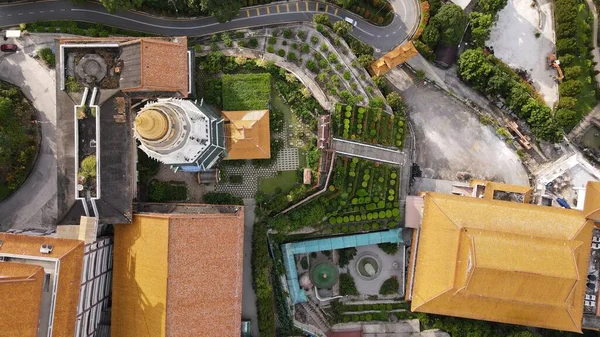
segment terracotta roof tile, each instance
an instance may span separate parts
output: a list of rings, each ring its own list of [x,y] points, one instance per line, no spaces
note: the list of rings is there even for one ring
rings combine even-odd
[[[211,337],[227,337],[240,335],[243,263],[243,238],[244,234],[243,211],[239,211],[237,216],[203,215],[172,218],[169,231],[169,268],[167,314],[167,336],[181,336],[185,335],[196,336],[206,335],[209,330]]]
[[[240,335],[242,287],[244,215],[243,209],[234,214],[157,214],[147,213],[134,215],[132,224],[117,225],[115,229],[115,243],[113,288],[112,333],[116,336],[195,336],[228,337]],[[148,316],[153,323],[147,326]]]
[[[75,335],[75,324],[79,299],[84,250],[84,241],[54,238],[45,236],[34,236],[15,234],[0,233],[0,238],[3,242],[0,252],[1,253],[60,259],[59,281],[57,289],[53,328],[53,337],[71,336]],[[12,285],[14,292],[12,298],[13,302],[0,300],[0,312],[17,312],[35,310],[32,306],[37,303],[37,310],[35,322],[27,322],[28,326],[34,324],[36,332],[38,327],[39,305],[41,294],[41,282],[39,288],[37,283],[43,281],[42,273],[39,282],[37,276],[32,277],[33,281],[24,282],[19,285]],[[49,255],[40,253],[41,244],[51,244],[55,247]],[[8,336],[22,336],[18,332]],[[15,272],[14,265],[11,272]],[[28,284],[34,281],[35,285]],[[0,294],[5,292],[0,289]],[[39,293],[34,289],[40,289]],[[0,273],[4,272],[0,268]],[[26,314],[23,319],[27,318]],[[27,287],[28,291],[24,291]]]

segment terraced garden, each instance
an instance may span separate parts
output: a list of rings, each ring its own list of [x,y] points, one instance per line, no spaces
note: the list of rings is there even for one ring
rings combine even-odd
[[[337,104],[335,108],[333,130],[335,136],[347,139],[386,146],[395,146],[402,149],[405,130],[405,120],[403,116],[399,114],[390,115],[378,108]]]
[[[397,194],[399,190],[399,168],[367,160],[337,156],[332,181],[326,193],[307,204],[271,220],[269,225],[280,232],[289,232],[308,226],[318,229],[319,233],[327,234],[350,233],[377,230],[396,227],[400,219],[399,204]]]

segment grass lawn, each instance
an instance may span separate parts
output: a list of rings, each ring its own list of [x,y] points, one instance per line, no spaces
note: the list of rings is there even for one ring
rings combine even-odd
[[[271,82],[270,84],[271,75],[267,73],[263,73],[251,74],[236,74],[232,75],[228,74],[223,75],[222,80],[222,90],[223,110],[227,111],[248,110],[255,110],[268,109],[269,107],[271,88]]]
[[[279,171],[276,177],[260,179],[259,182],[259,191],[269,194],[274,193],[276,188],[281,188],[282,193],[286,193],[294,187],[297,182],[297,175],[296,171]]]

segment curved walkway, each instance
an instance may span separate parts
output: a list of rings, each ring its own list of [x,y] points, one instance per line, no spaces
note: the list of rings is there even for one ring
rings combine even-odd
[[[52,0],[41,2],[30,2],[0,6],[0,26],[9,27],[39,20],[77,20],[104,24],[130,30],[160,35],[174,35],[197,36],[211,34],[229,30],[291,22],[311,21],[314,14],[321,13],[328,14],[333,22],[349,17],[358,21],[353,30],[352,35],[375,48],[378,53],[385,52],[399,45],[410,37],[418,25],[419,15],[419,6],[415,0],[394,0],[390,1],[396,13],[391,24],[384,27],[372,25],[353,13],[326,3],[310,1],[292,1],[284,3],[242,8],[236,18],[226,23],[219,23],[212,17],[206,17],[183,19],[161,18],[134,11],[120,12],[114,14],[108,13],[104,7],[97,3],[76,4],[68,0]]]
[[[56,121],[55,80],[37,61],[23,53],[0,55],[0,79],[19,86],[27,98],[31,100],[38,113],[38,119],[41,123],[41,139],[40,151],[34,168],[25,183],[11,196],[0,203],[0,231],[5,231],[11,228],[49,228],[56,222],[57,206],[57,175],[55,125]]]

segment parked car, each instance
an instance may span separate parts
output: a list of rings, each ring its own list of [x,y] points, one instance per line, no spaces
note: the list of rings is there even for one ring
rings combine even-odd
[[[18,49],[17,45],[13,44],[4,44],[0,45],[0,50],[3,52],[16,52]]]
[[[251,337],[251,321],[245,320],[244,319],[241,323],[241,337]]]

